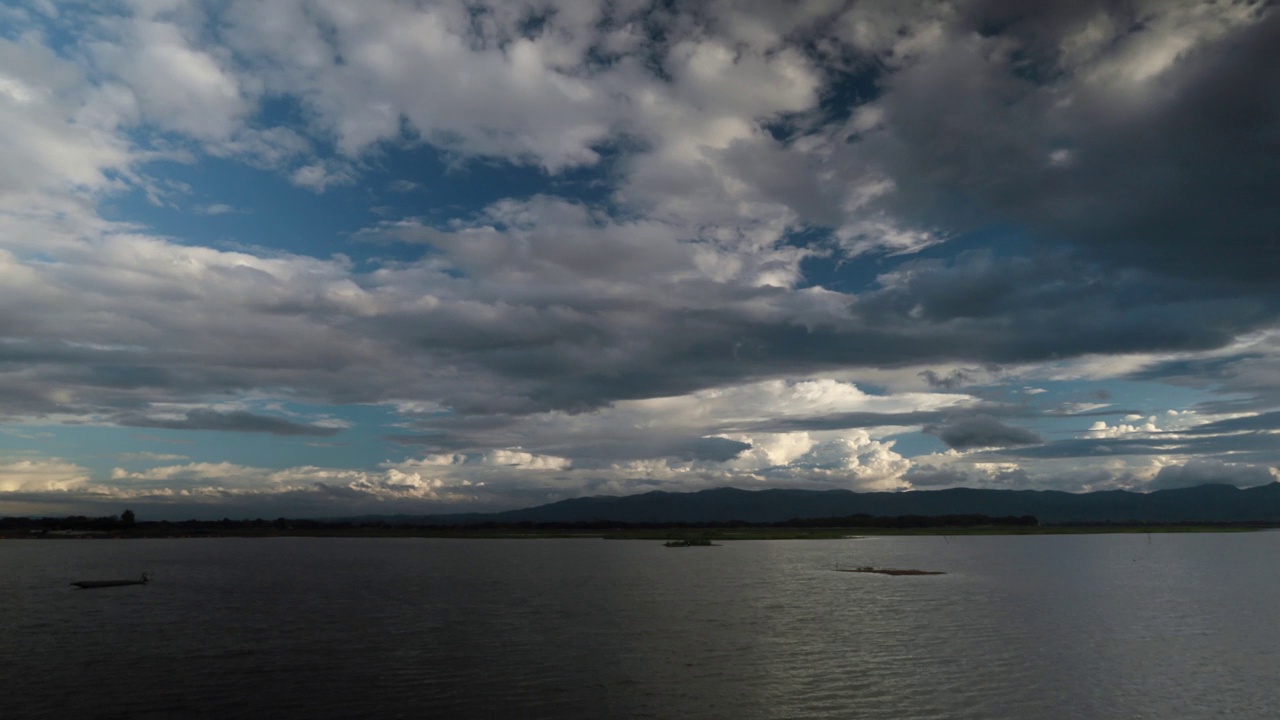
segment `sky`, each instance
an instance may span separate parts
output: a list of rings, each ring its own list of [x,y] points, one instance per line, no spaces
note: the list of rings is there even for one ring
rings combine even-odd
[[[35,2],[0,5],[0,515],[114,514],[131,507],[140,519],[357,515],[502,510],[574,497],[733,486],[894,491],[965,487],[1084,491],[1274,482],[1280,450],[1280,9],[1262,2],[1044,0],[543,1],[138,0]]]

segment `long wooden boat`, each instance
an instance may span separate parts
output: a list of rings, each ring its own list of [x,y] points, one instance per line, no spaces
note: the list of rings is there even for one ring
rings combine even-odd
[[[136,585],[142,585],[147,583],[149,579],[148,573],[143,573],[139,579],[105,580],[87,581],[78,581],[70,584],[81,589],[92,589],[110,587]]]

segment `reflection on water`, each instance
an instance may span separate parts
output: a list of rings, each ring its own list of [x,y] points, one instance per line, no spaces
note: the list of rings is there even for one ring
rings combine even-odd
[[[1280,533],[1265,534],[984,537],[738,542],[715,548],[668,549],[655,542],[586,540],[218,539],[112,541],[16,541],[0,543],[0,716],[8,718],[326,717],[1065,718],[1265,718],[1280,704],[1280,631],[1274,621]],[[81,592],[66,586],[73,579],[134,576],[144,569],[155,575],[152,585]],[[945,570],[947,576],[903,577],[831,572],[855,564]]]

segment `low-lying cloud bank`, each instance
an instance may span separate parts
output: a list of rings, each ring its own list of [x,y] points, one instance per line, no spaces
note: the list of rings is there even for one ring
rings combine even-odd
[[[1077,476],[1034,475],[1012,464],[969,462],[955,451],[911,462],[882,447],[857,447],[845,442],[834,448],[819,445],[785,464],[751,463],[740,467],[701,465],[695,462],[630,462],[606,468],[578,469],[565,459],[519,452],[434,456],[403,463],[388,463],[373,471],[302,466],[280,470],[221,463],[194,463],[160,466],[142,471],[115,470],[108,481],[92,481],[85,469],[61,460],[30,460],[0,465],[0,490],[18,514],[115,514],[127,506],[151,519],[246,517],[328,517],[365,514],[417,514],[507,510],[588,495],[623,495],[658,490],[684,492],[718,487],[832,489],[874,491],[962,487],[1092,490],[1123,489],[1142,492],[1215,483],[1249,487],[1277,481],[1280,471],[1274,467],[1194,459],[1175,464],[1164,457],[1140,464],[1115,464]],[[823,455],[837,454],[835,463]]]

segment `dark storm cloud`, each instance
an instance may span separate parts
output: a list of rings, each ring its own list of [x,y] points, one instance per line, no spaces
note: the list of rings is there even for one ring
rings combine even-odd
[[[99,366],[87,367],[83,382],[90,385],[124,389],[158,387],[162,388],[174,385],[176,380],[174,374],[167,369],[154,367],[121,365],[117,366]]]
[[[1011,297],[999,299],[1000,306],[971,307],[963,316],[930,316],[930,308],[947,305],[930,281],[947,282],[949,273],[942,268],[908,286],[870,294],[853,305],[854,317],[837,324],[810,327],[785,321],[765,323],[727,311],[714,313],[692,311],[663,313],[662,334],[613,338],[609,345],[632,351],[593,357],[582,348],[562,343],[519,352],[475,352],[468,359],[524,387],[501,398],[481,396],[487,402],[501,399],[502,406],[470,406],[464,410],[528,412],[541,409],[586,410],[616,400],[672,395],[790,373],[805,373],[854,366],[904,366],[925,361],[959,361],[1030,362],[1093,353],[1212,349],[1232,340],[1234,330],[1263,319],[1263,308],[1246,302],[1227,301],[1237,318],[1222,321],[1212,304],[1189,299],[1171,302],[1136,297],[1129,308],[1111,303],[1123,284],[1071,292],[1055,287],[1057,298],[1038,298],[1036,290],[1045,288],[1031,280],[1024,286],[1005,288]],[[912,317],[912,309],[924,307],[925,317]],[[953,302],[947,313],[960,312]]]
[[[974,415],[967,417],[950,420],[946,424],[925,426],[924,432],[935,435],[950,447],[958,450],[1029,445],[1042,443],[1043,439],[1033,431],[1003,424],[993,417],[986,415]]]
[[[1147,380],[1155,380],[1188,385],[1202,385],[1230,377],[1233,369],[1240,361],[1265,357],[1259,353],[1242,353],[1225,357],[1180,359],[1158,362],[1126,375],[1125,379],[1142,381]]]
[[[30,382],[25,383],[20,381],[8,381],[0,374],[0,419],[6,419],[10,417],[31,416],[38,416],[48,413],[57,412],[64,409],[64,405],[50,399],[46,393],[39,388],[32,387]]]
[[[974,381],[973,375],[965,370],[957,369],[945,375],[939,375],[936,371],[928,370],[920,372],[918,376],[925,380],[931,388],[948,391],[954,391]]]
[[[931,360],[977,360],[995,362],[1027,362],[1093,353],[1154,351],[1173,348],[1199,350],[1222,346],[1243,330],[1273,318],[1274,300],[1214,296],[1203,289],[1138,273],[1116,273],[1069,258],[1002,258],[975,252],[953,261],[916,261],[902,266],[903,279],[852,300],[849,320],[804,326],[783,322],[764,324],[729,312],[671,315],[663,333],[596,374],[590,360],[571,366],[581,383],[567,390],[580,396],[574,401],[589,404],[592,397],[641,397],[647,394],[671,394],[789,371],[805,372],[852,365],[891,366]],[[549,382],[547,392],[563,385]]]
[[[886,109],[885,128],[849,145],[848,172],[864,160],[884,169],[898,187],[885,206],[912,223],[954,231],[1000,224],[1033,230],[1045,244],[1014,252],[974,251],[953,258],[894,261],[883,285],[848,299],[846,316],[810,315],[801,298],[781,288],[679,283],[662,288],[663,303],[621,292],[604,297],[573,286],[542,295],[537,306],[509,306],[480,323],[467,314],[436,313],[430,322],[395,321],[396,328],[412,328],[422,346],[501,378],[501,392],[446,390],[448,401],[464,413],[584,411],[618,400],[678,394],[762,378],[855,366],[901,366],[938,361],[1017,363],[1100,354],[1206,350],[1223,347],[1242,333],[1273,323],[1280,300],[1271,287],[1250,280],[1275,273],[1273,252],[1258,261],[1260,243],[1277,238],[1275,102],[1276,93],[1256,92],[1277,76],[1276,14],[1205,40],[1139,89],[1111,91],[1094,75],[1119,52],[1073,61],[1063,51],[1063,40],[1097,17],[1111,18],[1115,48],[1164,33],[1155,15],[1180,9],[1174,3],[1145,19],[1114,3],[1049,2],[1030,10],[1017,2],[962,3],[931,55],[884,70],[878,102]],[[618,252],[610,255],[611,277],[624,278],[649,266]],[[782,201],[819,224],[835,221],[787,195]],[[940,389],[956,389],[966,380],[960,375],[924,377]],[[548,249],[559,247],[555,232],[535,236]],[[436,238],[444,249],[459,253],[465,242]],[[769,319],[742,310],[749,306],[775,308]],[[800,165],[777,166],[788,176],[809,171]]]
[[[132,414],[117,416],[114,421],[122,426],[180,430],[201,430],[256,433],[266,433],[281,436],[314,436],[325,437],[337,434],[342,429],[338,428],[299,423],[282,418],[259,415],[245,411],[222,412],[204,409],[187,411],[184,420],[155,418]]]
[[[443,301],[427,310],[413,306],[353,323],[338,316],[254,315],[237,306],[222,307],[215,316],[239,317],[253,326],[253,341],[232,347],[197,336],[181,319],[148,307],[170,344],[189,348],[181,356],[160,348],[122,353],[60,348],[60,360],[14,360],[24,373],[9,378],[0,365],[0,394],[8,384],[30,413],[67,411],[52,389],[72,387],[81,410],[138,408],[141,398],[195,403],[212,393],[278,385],[281,378],[322,400],[343,403],[427,397],[455,410],[445,423],[461,423],[465,415],[520,415],[549,410],[588,411],[618,400],[668,396],[768,378],[860,366],[906,366],[932,361],[992,363],[1032,362],[1095,353],[1214,349],[1276,316],[1277,298],[1266,294],[1241,295],[1221,281],[1174,281],[1143,272],[1113,270],[1067,253],[1013,258],[977,250],[953,258],[900,261],[876,289],[840,298],[845,306],[833,311],[827,300],[787,289],[692,281],[663,285],[660,293],[619,285],[604,299],[596,286],[532,285]],[[952,375],[931,378],[940,389],[959,386],[966,378]],[[278,343],[272,338],[304,336],[306,343]],[[117,307],[121,319],[143,312],[132,307]]]
[[[128,293],[111,286],[102,303],[123,318],[144,317],[189,356],[165,357],[157,349],[85,370],[79,381],[44,370],[23,383],[89,386],[87,406],[109,405],[101,387],[149,389],[152,399],[180,387],[187,401],[221,391],[290,385],[332,402],[373,402],[407,396],[437,400],[463,415],[592,410],[617,400],[673,395],[767,378],[859,366],[906,366],[938,361],[1013,363],[1111,353],[1215,349],[1277,317],[1277,295],[1268,287],[1237,284],[1233,266],[1257,267],[1248,238],[1272,232],[1267,125],[1275,93],[1253,92],[1278,71],[1266,69],[1274,17],[1207,44],[1169,68],[1162,94],[1127,114],[1107,105],[1084,79],[1089,67],[1070,65],[1060,52],[1063,38],[1101,11],[1117,19],[1117,28],[1133,25],[1115,4],[1050,2],[1031,11],[1015,2],[958,3],[935,49],[917,61],[884,66],[877,100],[886,110],[886,128],[849,146],[849,164],[782,164],[771,188],[810,188],[813,178],[781,183],[782,175],[855,171],[863,159],[883,168],[897,186],[886,208],[946,232],[1001,223],[1040,228],[1045,238],[1100,252],[1092,262],[1079,253],[1032,248],[1024,258],[979,251],[948,259],[893,260],[885,283],[847,299],[842,314],[792,290],[742,281],[645,281],[688,275],[686,229],[613,218],[577,202],[545,197],[505,203],[449,231],[404,224],[466,275],[446,278],[409,266],[358,279],[372,289],[386,278],[385,296],[411,296],[429,286],[439,302],[428,309],[408,302],[354,319],[343,305],[316,306],[324,292],[232,268],[216,276],[243,295],[274,288],[252,304],[211,310],[209,318],[237,318],[240,326],[217,329],[225,337],[247,336],[236,353],[183,330],[173,302],[115,308]],[[1212,269],[1214,278],[1168,278],[1167,255]],[[1144,271],[1116,269],[1111,262],[1138,247],[1151,259]],[[957,389],[969,379],[962,374],[923,376],[938,389]],[[1073,162],[1049,169],[1047,157],[1058,148],[1072,151]],[[798,209],[816,223],[837,224],[828,210]],[[681,242],[639,242],[636,228]],[[236,296],[220,287],[201,296],[219,303]],[[165,291],[178,299],[191,288],[176,282]],[[1058,107],[1064,92],[1078,99],[1071,110]],[[333,268],[321,268],[317,277],[347,277]],[[94,287],[77,274],[63,284]],[[1207,233],[1206,224],[1221,219],[1222,233]],[[1172,179],[1154,185],[1144,173]],[[518,215],[520,228],[499,222]]]
[[[889,139],[855,151],[886,168],[900,189],[893,201],[899,213],[922,224],[959,230],[1007,222],[1033,230],[1044,238],[1075,244],[1109,261],[1189,278],[1211,277],[1247,284],[1280,278],[1280,206],[1272,201],[1280,192],[1280,94],[1267,90],[1280,86],[1280,15],[1264,3],[1253,3],[1253,20],[1217,34],[1220,21],[1190,13],[1191,4],[1170,2],[1153,7],[1143,16],[1121,3],[1075,3],[1037,3],[1033,11],[1021,3],[964,3],[946,46],[883,80]],[[1114,33],[1093,56],[1071,57],[1066,40],[1092,20]],[[1175,43],[1191,38],[1191,44],[1151,77],[1138,77]],[[1224,14],[1247,15],[1245,3],[1218,5]]]
[[[1148,273],[1112,270],[1069,254],[1029,257],[1002,257],[987,251],[968,251],[952,260],[917,260],[900,265],[886,287],[861,297],[853,308],[863,316],[880,324],[892,322],[913,330],[932,330],[942,337],[952,328],[969,330],[968,342],[977,358],[1032,360],[1094,352],[1140,352],[1161,349],[1206,349],[1221,346],[1244,330],[1272,321],[1278,299],[1268,294],[1244,295],[1222,283],[1169,280]]]

